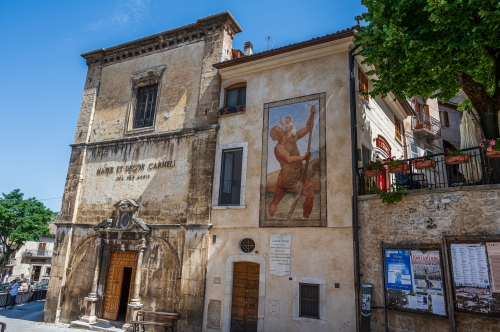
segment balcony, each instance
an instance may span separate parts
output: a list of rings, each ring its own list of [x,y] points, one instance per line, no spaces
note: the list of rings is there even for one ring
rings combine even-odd
[[[412,130],[414,135],[418,138],[426,141],[430,143],[431,142],[436,139],[441,135],[441,125],[440,121],[432,117],[428,113],[421,112],[412,118]]]
[[[48,258],[52,257],[53,250],[45,250],[31,249],[27,249],[23,254],[23,258],[27,257],[38,258]]]
[[[377,193],[377,189],[389,191],[392,185],[403,186],[406,190],[421,189],[433,189],[494,184],[500,184],[500,158],[492,159],[486,157],[480,147],[473,147],[475,148],[463,149],[464,153],[468,155],[469,161],[462,164],[450,164],[446,162],[446,157],[444,153],[432,155],[428,156],[429,160],[427,164],[428,168],[421,168],[424,166],[420,162],[423,157],[404,160],[407,169],[398,173],[391,173],[389,169],[385,168],[373,176],[367,177],[363,168],[359,168],[357,171],[358,195],[367,195]]]

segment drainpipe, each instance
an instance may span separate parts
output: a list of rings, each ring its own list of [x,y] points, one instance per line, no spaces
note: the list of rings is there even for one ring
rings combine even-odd
[[[350,102],[351,136],[351,147],[352,169],[352,188],[353,192],[352,201],[352,211],[353,221],[352,225],[353,229],[353,241],[355,256],[355,266],[354,270],[355,276],[355,295],[356,317],[356,330],[359,330],[360,309],[359,304],[359,295],[361,279],[359,257],[358,206],[357,183],[357,168],[358,164],[357,157],[357,140],[356,117],[356,105],[354,67],[354,57],[356,56],[354,53],[360,45],[356,45],[353,49],[349,51],[349,73],[350,77],[349,81],[350,87]]]

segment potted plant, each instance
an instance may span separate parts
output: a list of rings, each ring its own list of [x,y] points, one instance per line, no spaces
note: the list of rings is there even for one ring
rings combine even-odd
[[[365,177],[371,177],[380,175],[380,173],[384,165],[384,162],[380,160],[376,160],[378,161],[371,161],[368,163],[364,165],[364,166],[365,174],[364,172]]]
[[[403,157],[399,159],[391,158],[387,158],[385,161],[386,165],[389,167],[389,171],[392,173],[399,173],[405,171],[409,171],[410,167],[408,163],[402,159]]]
[[[413,160],[414,165],[416,169],[425,169],[433,167],[435,167],[436,162],[429,156],[424,156],[417,159]]]
[[[450,165],[453,165],[467,163],[470,161],[470,155],[466,154],[464,154],[462,150],[458,149],[459,150],[451,149],[446,149],[445,152],[445,162]]]
[[[495,140],[491,139],[493,140],[484,139],[484,137],[479,145],[485,152],[486,150],[486,156],[489,158],[500,158],[500,137]]]

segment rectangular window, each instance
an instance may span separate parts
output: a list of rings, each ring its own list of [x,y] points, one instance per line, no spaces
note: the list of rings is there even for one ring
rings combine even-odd
[[[156,102],[157,95],[158,89],[158,85],[157,84],[138,88],[137,104],[134,116],[134,121],[133,128],[137,128],[146,127],[152,126],[154,122]]]
[[[416,144],[412,143],[410,144],[411,154],[411,158],[418,158],[419,156],[418,150],[418,146]]]
[[[300,287],[300,317],[304,317],[313,318],[319,319],[319,285],[315,284],[302,284],[301,282]]]
[[[441,124],[443,128],[448,128],[449,126],[449,115],[447,111],[442,111],[440,112],[441,118]]]
[[[435,153],[431,150],[426,149],[425,152],[425,156],[429,156],[434,154]]]
[[[369,93],[368,79],[361,69],[362,68],[358,68],[358,72],[359,88],[359,92],[365,100],[369,102],[369,98],[370,98],[368,94],[364,94],[361,92]]]
[[[227,88],[226,90],[226,94],[225,107],[230,107],[245,106],[246,104],[246,84],[244,83],[239,83],[241,84],[236,84]]]
[[[241,148],[235,149],[223,150],[222,155],[221,172],[219,194],[219,205],[240,205],[241,176],[242,172],[242,161],[243,149]]]
[[[50,276],[51,271],[51,267],[47,267],[45,272],[45,276]]]
[[[402,128],[403,126],[401,121],[395,117],[394,116],[395,124],[395,137],[400,141],[402,141]]]

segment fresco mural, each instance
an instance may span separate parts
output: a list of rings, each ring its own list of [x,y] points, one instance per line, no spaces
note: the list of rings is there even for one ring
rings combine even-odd
[[[326,192],[325,169],[324,115],[324,94],[318,94],[264,104],[263,163],[262,161],[263,175],[261,190],[261,226],[289,227],[306,226],[326,226]]]

